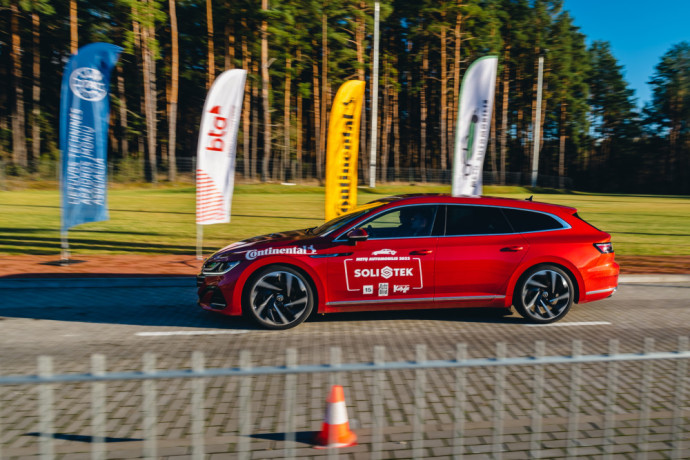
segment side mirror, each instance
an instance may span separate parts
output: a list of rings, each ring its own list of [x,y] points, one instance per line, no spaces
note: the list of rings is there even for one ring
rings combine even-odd
[[[359,241],[363,241],[367,240],[369,236],[365,229],[361,228],[356,228],[347,233],[348,240],[352,245]]]

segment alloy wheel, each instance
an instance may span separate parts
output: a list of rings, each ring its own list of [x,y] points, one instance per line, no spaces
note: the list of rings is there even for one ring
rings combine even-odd
[[[520,311],[526,318],[538,322],[553,322],[564,316],[572,303],[572,285],[566,275],[552,268],[546,268],[534,272],[525,279],[522,286]]]
[[[249,303],[250,311],[255,320],[264,326],[273,329],[286,329],[295,326],[303,321],[308,316],[312,307],[311,290],[306,281],[299,273],[286,269],[275,269],[259,275],[252,286],[249,297]]]

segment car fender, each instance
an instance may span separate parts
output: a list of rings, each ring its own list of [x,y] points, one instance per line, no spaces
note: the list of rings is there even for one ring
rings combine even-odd
[[[252,264],[245,268],[238,279],[233,293],[232,314],[241,314],[242,294],[245,285],[250,276],[263,267],[270,265],[287,265],[295,267],[304,272],[311,279],[312,283],[316,290],[317,303],[314,307],[315,311],[322,310],[323,299],[325,299],[325,288],[317,271],[306,262],[300,258],[285,256],[275,256],[257,259]]]
[[[584,281],[579,271],[576,266],[566,259],[556,256],[542,257],[524,260],[516,269],[509,280],[507,287],[505,299],[505,306],[510,307],[513,303],[514,290],[519,279],[528,269],[537,265],[546,264],[550,264],[562,267],[572,275],[577,293],[576,302],[579,300],[580,295],[583,291]]]

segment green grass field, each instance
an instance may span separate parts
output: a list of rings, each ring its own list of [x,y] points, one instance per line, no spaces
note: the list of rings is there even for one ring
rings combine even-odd
[[[110,221],[79,225],[68,232],[72,254],[138,253],[143,254],[194,254],[196,246],[195,189],[189,186],[131,187],[115,186],[109,193]],[[622,255],[690,255],[690,197],[633,196],[574,193],[534,193],[534,200],[576,207],[583,218],[599,228],[612,234],[616,253]],[[240,185],[236,187],[232,207],[232,223],[204,226],[204,255],[231,242],[255,235],[318,225],[323,221],[324,190],[320,187],[263,184],[259,185]],[[60,194],[53,188],[0,191],[0,254],[60,254]],[[451,186],[411,186],[387,186],[359,190],[358,203],[362,204],[384,196],[403,193],[438,192],[448,193]],[[522,199],[533,193],[520,187],[486,187],[484,194]]]

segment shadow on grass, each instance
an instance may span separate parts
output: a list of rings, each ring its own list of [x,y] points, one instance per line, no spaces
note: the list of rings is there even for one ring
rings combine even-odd
[[[134,251],[139,253],[158,254],[173,254],[177,255],[194,254],[197,246],[191,245],[170,245],[147,242],[126,242],[95,240],[80,238],[70,238],[69,243],[71,251],[86,250],[117,251]],[[57,254],[60,249],[60,237],[44,237],[20,235],[24,231],[17,230],[18,235],[0,235],[0,251],[3,250],[2,246],[8,246],[12,248],[22,248],[22,252],[26,254],[45,254],[46,250],[53,249]],[[156,234],[123,232],[102,232],[106,233],[114,233],[128,235],[150,236],[155,239]],[[0,232],[6,230],[0,228]]]

